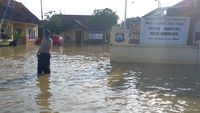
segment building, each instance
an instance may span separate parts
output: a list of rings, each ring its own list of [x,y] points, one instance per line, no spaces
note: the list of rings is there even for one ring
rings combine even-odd
[[[168,12],[167,15],[170,16],[178,16],[182,17],[182,16],[186,17],[190,17],[190,24],[188,40],[188,44],[190,45],[199,43],[200,39],[200,10],[199,11],[200,5],[200,1],[198,0],[183,0],[183,1],[173,6],[169,9],[168,8]]]
[[[131,30],[130,31],[129,38],[129,43],[134,44],[138,44],[140,39],[140,28],[141,18],[139,17],[135,17],[137,18],[128,18],[126,21],[126,25],[127,29]]]
[[[150,63],[173,64],[183,64],[196,65],[200,65],[200,55],[199,51],[200,41],[200,2],[199,0],[184,0],[179,3],[171,7],[163,8],[158,8],[143,16],[141,20],[140,40],[139,44],[130,44],[127,40],[129,39],[128,34],[130,33],[123,29],[117,28],[112,30],[111,43],[110,49],[111,55],[111,62],[135,63]]]
[[[91,27],[89,23],[89,21],[92,16],[90,15],[53,15],[60,18],[61,25],[64,26],[65,31],[60,34],[64,37],[65,43],[82,44],[86,43],[87,44],[92,44],[97,43],[101,44],[105,42],[104,35],[105,31],[103,30],[97,30]]]
[[[40,22],[40,20],[33,14],[22,4],[13,0],[0,0],[0,24],[1,34],[0,39],[2,39],[1,35],[2,36],[4,34],[8,37],[10,41],[14,39],[15,38],[13,34],[16,32],[20,33],[23,35],[22,39],[22,43],[25,44],[31,41],[34,41],[37,36],[38,38],[38,25]]]
[[[198,0],[184,0],[180,2],[171,7],[162,8],[158,8],[143,16],[144,17],[155,16],[159,16],[176,17],[186,17],[190,18],[190,25],[189,29],[188,38],[187,44],[190,45],[195,45],[199,43],[200,41],[200,10],[200,1]]]
[[[89,28],[87,24],[90,17],[89,15],[57,15],[55,16],[60,16],[62,24],[64,24],[65,32],[62,33],[63,37],[64,35],[65,42],[75,43],[77,44],[81,44],[85,42],[87,42],[87,41],[89,34]]]

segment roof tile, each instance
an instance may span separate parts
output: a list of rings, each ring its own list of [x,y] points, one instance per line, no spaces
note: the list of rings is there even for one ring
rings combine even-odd
[[[21,22],[31,23],[38,24],[39,24],[40,20],[31,12],[21,3],[11,0],[0,0],[0,19],[4,18],[5,19]],[[10,2],[10,3],[7,2],[11,1]]]

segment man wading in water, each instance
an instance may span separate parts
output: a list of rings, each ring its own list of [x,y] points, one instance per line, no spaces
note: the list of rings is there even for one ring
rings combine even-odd
[[[51,54],[50,54],[52,46],[53,41],[52,40],[50,37],[50,33],[47,29],[45,32],[45,36],[43,37],[42,38],[42,39],[39,49],[37,53],[38,61],[38,67],[37,71],[38,75],[43,74],[50,74],[50,60]]]

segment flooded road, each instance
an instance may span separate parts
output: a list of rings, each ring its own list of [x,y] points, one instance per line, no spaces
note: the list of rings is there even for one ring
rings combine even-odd
[[[200,67],[189,65],[170,65],[148,64],[119,64],[110,62],[109,53],[109,47],[96,46],[82,47],[76,47],[72,46],[66,47],[54,47],[52,51],[51,66],[51,74],[43,76],[37,77],[37,62],[36,53],[37,47],[33,46],[33,47],[0,48],[0,113],[39,113],[37,112],[45,113],[178,113],[182,112],[187,113],[200,113]]]

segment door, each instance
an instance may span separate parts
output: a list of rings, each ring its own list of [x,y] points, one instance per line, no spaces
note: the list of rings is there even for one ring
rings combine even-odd
[[[200,45],[200,20],[198,21],[197,22],[195,25],[194,38],[194,44],[196,45]]]
[[[76,44],[81,45],[82,43],[82,32],[80,31],[76,31]]]

